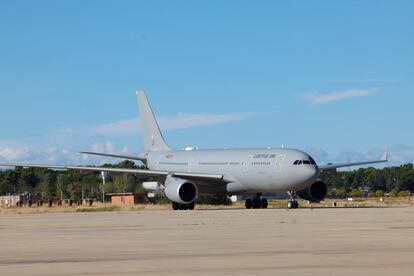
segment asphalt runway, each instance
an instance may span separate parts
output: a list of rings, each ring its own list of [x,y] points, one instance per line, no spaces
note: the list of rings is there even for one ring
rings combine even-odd
[[[273,210],[207,210],[185,211],[158,211],[21,215],[0,215],[0,275],[318,275],[414,275],[414,208],[378,208]]]

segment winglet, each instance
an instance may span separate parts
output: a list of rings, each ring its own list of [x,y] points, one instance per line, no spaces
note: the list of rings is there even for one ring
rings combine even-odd
[[[388,160],[388,151],[385,151],[382,156],[381,159],[381,161],[387,162]]]

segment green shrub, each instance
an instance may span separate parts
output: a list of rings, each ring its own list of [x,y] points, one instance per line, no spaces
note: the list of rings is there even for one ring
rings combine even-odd
[[[407,197],[411,195],[411,192],[407,190],[403,191],[400,191],[398,194],[399,197]]]
[[[354,197],[361,197],[362,195],[361,189],[360,191],[358,188],[354,188],[351,192],[348,193],[349,196]]]
[[[224,195],[200,195],[196,202],[198,204],[220,205],[230,205],[232,204],[231,199]]]
[[[346,196],[346,194],[347,194],[345,189],[343,188],[331,188],[333,189],[329,189],[331,190],[329,191],[327,196],[331,198],[334,198]]]
[[[153,200],[154,200],[154,203],[159,204],[168,204],[172,202],[168,199],[163,191],[160,190],[155,193],[155,196]]]
[[[398,193],[399,195],[399,191],[395,189],[393,189],[389,194],[390,197],[395,197],[399,196]]]

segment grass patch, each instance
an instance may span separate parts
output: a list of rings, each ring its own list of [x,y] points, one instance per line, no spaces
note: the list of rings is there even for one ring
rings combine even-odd
[[[273,201],[269,201],[268,204],[268,208],[280,209],[284,209],[287,208],[287,200],[277,200]]]
[[[114,206],[109,206],[111,207],[107,207],[89,208],[85,208],[77,209],[76,212],[108,212],[119,211],[120,209],[120,207]]]

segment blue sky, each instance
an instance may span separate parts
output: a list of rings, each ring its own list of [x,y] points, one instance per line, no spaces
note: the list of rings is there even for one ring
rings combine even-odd
[[[413,16],[414,2],[410,1],[70,1],[2,1],[0,5],[0,111],[0,161],[72,163],[99,163],[103,160],[76,155],[78,150],[95,150],[138,154],[142,147],[135,96],[135,89],[145,89],[171,146],[178,149],[188,146],[206,148],[286,146],[306,150],[322,163],[326,162],[376,158],[386,149],[390,149],[392,164],[414,162],[413,94],[414,56]]]

